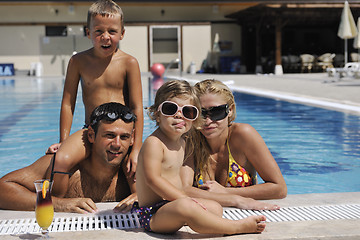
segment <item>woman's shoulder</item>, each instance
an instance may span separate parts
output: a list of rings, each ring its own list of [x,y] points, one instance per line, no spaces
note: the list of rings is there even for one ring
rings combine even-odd
[[[251,135],[253,133],[257,131],[249,124],[245,123],[233,123],[230,127],[230,136],[234,136],[232,135],[239,136],[245,136],[249,134]]]
[[[249,124],[241,123],[235,123],[230,127],[230,131],[229,138],[230,143],[235,144],[238,146],[241,146],[248,147],[256,142],[258,142],[261,137],[257,130]]]

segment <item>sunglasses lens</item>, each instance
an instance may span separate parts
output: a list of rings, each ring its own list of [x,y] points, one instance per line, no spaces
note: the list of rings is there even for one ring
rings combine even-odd
[[[208,110],[203,109],[202,112],[203,117],[206,118],[208,115],[210,119],[214,121],[218,121],[224,119],[228,114],[228,109],[226,104],[224,105],[213,107]]]
[[[166,115],[171,116],[175,114],[178,110],[178,106],[176,104],[169,102],[165,102],[162,104],[161,111],[164,115]]]
[[[183,116],[188,119],[193,120],[195,120],[196,119],[198,114],[198,110],[194,107],[190,106],[184,106],[182,110]]]

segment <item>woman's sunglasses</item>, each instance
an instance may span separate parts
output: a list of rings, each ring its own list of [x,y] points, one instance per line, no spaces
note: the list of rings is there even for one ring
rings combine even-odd
[[[163,101],[165,102],[161,103],[158,109],[163,115],[168,116],[174,116],[180,109],[180,111],[185,119],[192,121],[193,121],[198,117],[199,113],[198,109],[195,106],[191,105],[185,105],[181,107],[179,106],[174,102],[168,101]]]
[[[228,104],[223,104],[225,105],[222,105],[211,107],[207,109],[202,108],[202,115],[205,120],[208,116],[212,121],[218,121],[223,119],[228,116],[229,112],[229,108]]]

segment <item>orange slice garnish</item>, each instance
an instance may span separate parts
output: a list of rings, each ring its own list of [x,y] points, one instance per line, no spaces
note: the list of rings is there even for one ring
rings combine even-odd
[[[49,182],[50,181],[46,180],[43,182],[42,191],[42,195],[44,199],[46,196],[47,190],[49,187]]]

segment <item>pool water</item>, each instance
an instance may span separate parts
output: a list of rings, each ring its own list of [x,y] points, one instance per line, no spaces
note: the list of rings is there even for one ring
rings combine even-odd
[[[339,192],[360,192],[360,117],[355,115],[313,107],[265,98],[234,92],[237,105],[237,115],[236,122],[250,123],[262,136],[280,167],[288,186],[288,194]],[[28,165],[41,156],[51,144],[57,142],[59,138],[59,115],[62,95],[63,79],[59,78],[52,78],[40,79],[25,77],[13,79],[0,79],[0,177],[9,172]],[[74,117],[72,132],[82,128],[84,119],[84,109],[81,98],[81,94],[79,92]],[[145,114],[144,129],[144,139],[155,129],[155,125]],[[144,106],[148,106],[148,102],[144,98]]]
[[[360,117],[358,116],[330,110],[266,98],[244,94],[234,93],[237,105],[237,115],[236,122],[242,122],[251,124],[258,131],[265,141],[278,164],[285,178],[288,188],[289,194],[308,193],[349,192],[360,191]]]

